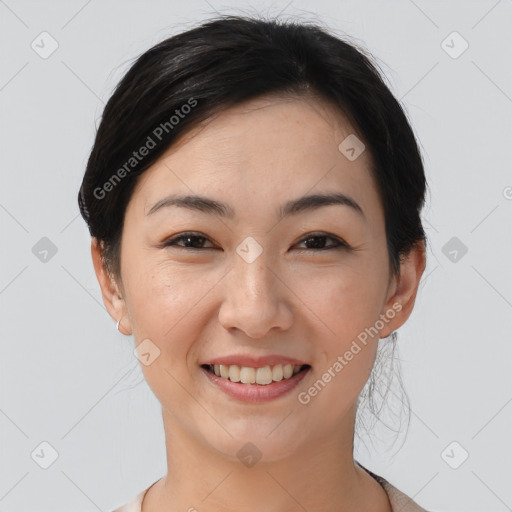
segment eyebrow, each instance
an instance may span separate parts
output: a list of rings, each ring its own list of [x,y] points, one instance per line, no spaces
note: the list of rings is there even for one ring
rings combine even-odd
[[[277,210],[276,215],[279,220],[289,216],[297,215],[308,211],[312,211],[330,205],[341,205],[349,207],[365,220],[366,218],[362,209],[355,200],[343,193],[319,193],[288,201]],[[173,207],[178,207],[185,208],[213,215],[217,215],[224,218],[231,219],[235,218],[235,211],[227,204],[207,197],[196,195],[169,195],[155,203],[146,214],[146,216],[151,215],[164,208]]]

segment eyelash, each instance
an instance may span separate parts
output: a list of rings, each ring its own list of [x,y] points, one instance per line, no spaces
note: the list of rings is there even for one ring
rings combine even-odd
[[[317,252],[340,249],[350,250],[352,248],[346,242],[339,238],[326,233],[318,234],[312,233],[301,239],[298,243],[302,243],[311,239],[324,238],[333,240],[336,244],[330,247],[318,249],[302,249],[298,252],[308,252],[310,251]],[[193,232],[185,232],[162,243],[162,247],[174,247],[191,251],[202,251],[214,248],[207,248],[187,247],[176,245],[176,242],[185,239],[203,239],[211,242],[207,237],[199,233]]]

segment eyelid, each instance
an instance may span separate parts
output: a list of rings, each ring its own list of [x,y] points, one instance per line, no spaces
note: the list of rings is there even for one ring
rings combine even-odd
[[[293,244],[294,246],[304,242],[311,238],[329,238],[336,243],[333,246],[319,249],[298,249],[298,252],[321,252],[339,249],[352,250],[351,245],[346,242],[343,238],[328,232],[318,231],[315,231],[304,234],[298,241]],[[162,242],[159,246],[164,248],[173,247],[189,251],[201,251],[215,249],[215,247],[198,248],[192,247],[186,247],[176,244],[180,240],[188,237],[195,238],[201,238],[212,244],[216,245],[216,243],[212,241],[210,237],[200,232],[190,231],[186,231],[172,236]]]
[[[318,252],[330,250],[334,250],[340,248],[351,249],[351,246],[342,238],[336,235],[332,234],[328,232],[310,232],[302,236],[294,245],[304,242],[310,238],[322,238],[322,237],[333,240],[336,244],[332,247],[328,247],[323,249],[300,249],[299,252]]]
[[[164,240],[159,246],[162,247],[177,247],[177,248],[191,251],[193,250],[198,251],[202,251],[208,249],[212,249],[215,247],[199,248],[194,248],[181,246],[176,244],[176,242],[184,238],[191,237],[200,238],[204,238],[208,242],[215,244],[210,237],[202,233],[193,231],[186,231],[172,236]]]

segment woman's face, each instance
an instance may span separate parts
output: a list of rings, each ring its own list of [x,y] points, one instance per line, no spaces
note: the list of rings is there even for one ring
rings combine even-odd
[[[382,204],[369,168],[371,156],[351,139],[353,129],[333,109],[313,101],[266,99],[252,101],[224,112],[204,127],[179,141],[141,176],[126,211],[121,250],[121,300],[107,305],[114,319],[122,318],[121,329],[134,335],[146,380],[162,405],[166,426],[233,459],[246,441],[254,444],[268,461],[351,431],[357,398],[369,376],[375,358],[378,340],[402,324],[411,310],[399,304],[401,297],[395,278],[390,275]],[[154,207],[170,196],[198,196],[225,206],[221,209],[200,201]],[[306,201],[291,209],[286,206],[306,196],[338,194],[343,201],[320,204]],[[202,365],[224,362],[221,376],[216,376]],[[294,376],[286,378],[290,363],[309,366]],[[419,276],[415,274],[410,290],[403,290],[405,302],[414,294]],[[257,379],[260,384],[230,381]],[[171,246],[166,242],[179,237]]]

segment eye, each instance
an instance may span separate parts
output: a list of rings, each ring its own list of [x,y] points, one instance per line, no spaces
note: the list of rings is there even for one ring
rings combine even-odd
[[[336,249],[341,248],[350,249],[350,246],[344,241],[337,237],[322,233],[318,234],[312,233],[303,238],[298,244],[308,244],[313,246],[299,251],[299,252],[310,251],[316,252]],[[167,247],[177,247],[183,249],[195,250],[210,249],[214,247],[204,247],[204,242],[210,242],[209,238],[197,232],[185,232],[162,243],[162,246]],[[330,239],[333,243],[325,247],[326,240]],[[182,245],[177,242],[182,242],[186,245]]]
[[[313,233],[309,234],[298,243],[301,244],[307,243],[313,241],[312,247],[305,249],[306,251],[311,250],[316,252],[328,250],[332,250],[341,248],[350,249],[350,246],[346,242],[342,240],[337,237],[333,236],[323,233],[317,234]],[[330,246],[324,247],[327,239],[334,241]]]
[[[199,233],[191,232],[187,232],[166,241],[161,245],[165,247],[170,246],[175,246],[179,248],[197,250],[202,248],[195,245],[203,246],[203,242],[209,239]],[[191,246],[187,245],[188,246],[178,245],[177,242],[184,240],[186,244],[191,244]],[[209,249],[208,247],[205,249]]]

